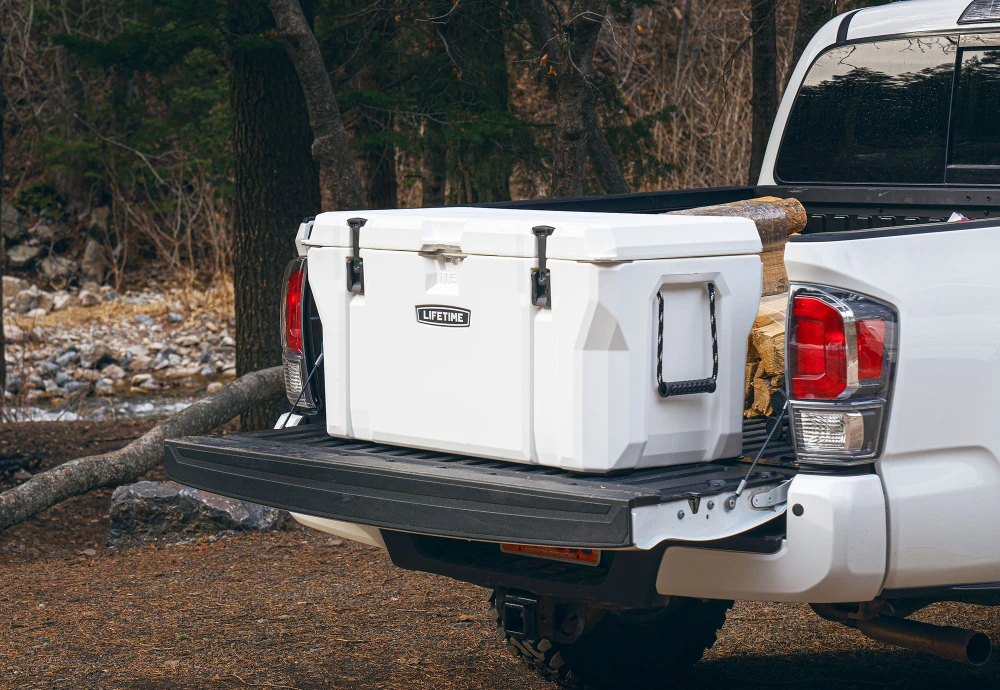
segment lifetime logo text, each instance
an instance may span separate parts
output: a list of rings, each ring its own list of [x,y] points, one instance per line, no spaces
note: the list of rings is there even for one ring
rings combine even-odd
[[[471,312],[466,309],[440,305],[417,305],[416,310],[417,321],[422,324],[445,327],[469,327],[471,322]]]

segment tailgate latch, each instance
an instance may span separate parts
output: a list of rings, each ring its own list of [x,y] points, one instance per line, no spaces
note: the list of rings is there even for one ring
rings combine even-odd
[[[551,284],[550,273],[546,265],[546,252],[547,238],[553,234],[554,228],[550,226],[543,225],[533,227],[532,231],[536,238],[536,246],[538,262],[538,268],[531,271],[531,285],[532,303],[536,306],[544,308],[551,308]]]
[[[347,222],[351,230],[352,238],[352,248],[353,256],[347,259],[347,285],[349,293],[364,295],[364,283],[363,260],[360,256],[360,230],[366,223],[368,219],[360,218],[350,218]]]

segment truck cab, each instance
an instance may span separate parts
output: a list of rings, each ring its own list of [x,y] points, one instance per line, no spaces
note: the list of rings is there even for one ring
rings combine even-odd
[[[386,549],[394,565],[471,582],[493,590],[499,628],[511,649],[550,676],[606,687],[668,687],[709,648],[732,600],[799,602],[876,639],[979,665],[989,656],[989,640],[982,633],[920,624],[905,617],[934,601],[1000,602],[1000,435],[993,420],[1000,405],[1000,276],[994,268],[1000,245],[1000,4],[979,0],[910,0],[840,15],[815,35],[793,73],[779,110],[758,184],[751,187],[512,202],[472,208],[327,213],[302,223],[294,240],[299,256],[288,271],[283,330],[289,409],[269,432],[167,441],[166,473],[180,483],[289,510],[305,526]],[[809,214],[807,227],[787,243],[786,382],[769,419],[742,420],[745,344],[760,302],[760,246],[751,223],[730,219],[678,220],[666,212],[762,197],[797,198]]]

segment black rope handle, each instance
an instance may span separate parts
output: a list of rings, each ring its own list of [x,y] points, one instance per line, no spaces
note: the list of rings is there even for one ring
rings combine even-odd
[[[705,393],[710,394],[716,392],[719,366],[719,354],[716,315],[716,289],[713,283],[708,283],[710,324],[712,343],[713,370],[710,378],[696,380],[673,382],[664,382],[662,374],[663,362],[664,299],[661,292],[657,291],[658,307],[658,330],[656,380],[658,394],[665,399],[670,397]]]

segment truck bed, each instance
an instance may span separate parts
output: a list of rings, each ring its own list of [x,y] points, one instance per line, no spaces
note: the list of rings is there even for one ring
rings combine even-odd
[[[453,455],[330,437],[322,425],[307,425],[294,428],[225,436],[178,439],[166,442],[166,472],[171,479],[200,489],[316,516],[395,530],[476,540],[597,548],[634,546],[633,509],[732,493],[749,470],[739,459],[674,467],[644,469],[612,475],[585,475],[552,468]],[[796,474],[791,466],[759,466],[750,477],[748,488],[776,485]],[[764,419],[746,422],[744,452],[757,453],[766,435]],[[791,449],[781,440],[769,448],[768,457],[790,457]],[[725,517],[719,500],[716,523]]]

